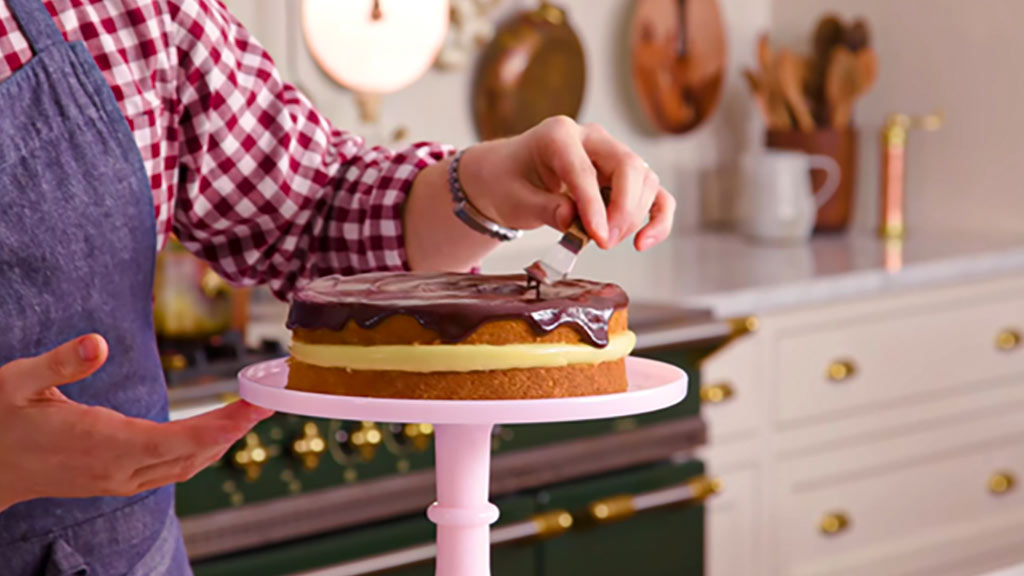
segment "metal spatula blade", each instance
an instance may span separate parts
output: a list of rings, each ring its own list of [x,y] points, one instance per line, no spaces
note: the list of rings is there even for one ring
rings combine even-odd
[[[567,277],[575,265],[578,255],[590,240],[586,233],[574,224],[562,237],[558,243],[550,249],[541,259],[536,261],[525,269],[528,276],[533,280],[537,282],[550,285]]]
[[[581,221],[577,218],[569,227],[557,244],[550,249],[543,257],[524,269],[532,282],[549,285],[566,278],[572,270],[577,260],[578,255],[591,240],[585,230]],[[602,199],[607,207],[610,196],[611,188],[602,186],[601,191]]]

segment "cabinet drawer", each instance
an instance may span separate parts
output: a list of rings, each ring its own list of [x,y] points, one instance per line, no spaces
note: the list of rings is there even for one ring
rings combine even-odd
[[[763,378],[759,378],[760,371],[757,363],[755,335],[735,342],[720,350],[704,361],[701,366],[700,393],[702,405],[701,412],[708,424],[708,434],[711,441],[720,441],[751,430],[757,426],[758,396],[763,386]]]
[[[781,421],[795,421],[824,416],[846,410],[891,402],[922,399],[939,389],[968,386],[977,382],[1024,372],[1024,344],[1020,341],[1024,328],[1024,300],[1007,300],[984,305],[918,310],[891,317],[870,319],[838,328],[814,330],[782,338],[778,345],[778,369]]]
[[[809,478],[786,480],[779,502],[780,522],[778,534],[783,575],[859,574],[864,572],[851,567],[865,565],[884,566],[886,557],[906,556],[908,550],[944,542],[945,552],[960,557],[970,557],[973,550],[967,540],[955,536],[1001,522],[1024,522],[1024,492],[1019,484],[1024,478],[1024,436],[1018,432],[1012,436],[1001,436],[948,451],[891,462],[863,462],[859,468],[829,475],[829,466],[845,456],[838,454],[820,457],[818,465],[823,468]]]

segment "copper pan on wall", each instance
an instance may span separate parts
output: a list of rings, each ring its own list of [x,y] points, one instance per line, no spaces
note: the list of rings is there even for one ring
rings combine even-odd
[[[646,118],[659,131],[678,134],[687,132],[697,127],[714,112],[720,99],[727,60],[724,29],[716,0],[636,0],[630,27],[630,47],[632,79],[635,96]]]
[[[585,59],[580,41],[570,25],[564,10],[546,1],[537,8],[517,14],[501,26],[480,57],[472,92],[474,121],[480,138],[486,140],[519,134],[546,118],[560,114],[575,118],[581,108],[585,83]]]

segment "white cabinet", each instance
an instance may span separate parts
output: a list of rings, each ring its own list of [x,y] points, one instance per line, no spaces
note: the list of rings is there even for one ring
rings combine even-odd
[[[1024,341],[1024,277],[1010,278],[930,289],[759,316],[760,330],[735,341],[706,361],[700,371],[704,388],[728,381],[732,397],[703,407],[711,441],[705,452],[710,472],[723,478],[722,501],[708,505],[708,576],[973,575],[1024,559]]]
[[[718,470],[715,475],[729,489],[709,500],[706,505],[705,564],[706,574],[759,574],[754,555],[750,552],[756,547],[757,532],[758,482],[757,469],[748,467],[726,471]]]
[[[714,361],[706,364],[701,368],[701,383],[702,415],[709,424],[709,435],[712,441],[719,440],[724,441],[746,435],[756,429],[758,424],[757,417],[761,390],[754,355],[756,348],[748,346],[731,346],[718,351]]]

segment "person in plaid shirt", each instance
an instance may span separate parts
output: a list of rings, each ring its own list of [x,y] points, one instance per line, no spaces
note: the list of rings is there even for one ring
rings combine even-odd
[[[12,144],[13,156],[5,159],[0,141],[0,309],[31,310],[49,302],[45,293],[4,292],[7,281],[23,278],[28,268],[5,268],[4,234],[16,238],[24,218],[3,220],[25,196],[2,180],[7,169],[17,183],[28,178],[18,162],[81,165],[79,177],[62,181],[94,180],[97,185],[82,194],[104,195],[120,181],[103,184],[105,162],[137,170],[152,201],[155,239],[136,234],[111,242],[155,254],[171,234],[230,281],[242,285],[268,284],[277,296],[286,299],[296,286],[317,276],[387,270],[469,270],[500,243],[478,223],[501,229],[565,228],[578,215],[597,244],[606,249],[630,238],[638,251],[652,247],[670,235],[675,204],[646,163],[597,125],[580,126],[568,118],[551,118],[519,136],[477,144],[458,154],[457,183],[477,222],[456,215],[448,172],[456,151],[447,145],[423,142],[398,150],[366,146],[361,138],[332,125],[303,94],[281,79],[270,56],[225,7],[215,0],[0,0],[0,139],[17,140],[3,132],[50,102],[38,94],[53,89],[55,105],[41,126],[96,101],[104,130],[133,142],[138,153],[123,150],[98,159],[81,149],[47,160],[56,148],[48,145],[30,153]],[[9,520],[20,508],[29,519],[57,509],[28,507],[40,498],[126,498],[187,478],[214,461],[268,412],[242,402],[181,422],[159,424],[161,417],[130,418],[104,407],[106,395],[81,403],[59,386],[108,373],[116,351],[109,333],[88,333],[47,349],[25,349],[0,337],[0,512],[0,556],[20,557],[10,542],[29,542],[24,520]],[[50,562],[73,564],[52,540],[22,549],[23,558],[51,556]],[[69,94],[92,79],[104,82],[110,93],[82,101]],[[65,521],[57,518],[44,530],[51,534],[89,515],[68,503]],[[54,231],[73,225],[81,210],[51,225]],[[96,456],[97,437],[117,459]],[[101,113],[107,98],[121,118],[109,118]],[[606,208],[598,186],[609,185],[613,193]],[[79,471],[73,482],[59,481],[67,470]],[[70,137],[93,128],[75,123]],[[112,276],[97,268],[76,274]],[[107,516],[116,506],[108,505],[93,516]],[[168,532],[161,519],[153,534]],[[41,571],[46,560],[27,561]],[[111,554],[97,546],[93,558]],[[56,242],[39,246],[59,252]],[[111,389],[135,382],[110,382]]]

